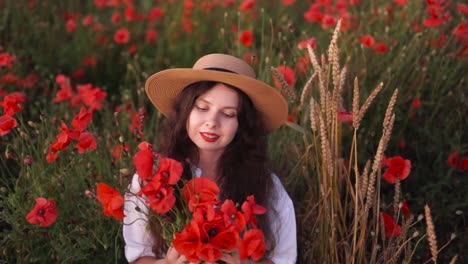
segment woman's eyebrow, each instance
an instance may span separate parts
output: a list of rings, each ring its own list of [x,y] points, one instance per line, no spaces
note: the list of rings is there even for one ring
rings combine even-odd
[[[199,100],[204,102],[205,103],[210,104],[208,105],[212,105],[213,104],[209,101],[203,98],[198,98],[197,102]],[[233,109],[238,110],[238,107],[234,106],[227,106],[225,107],[221,107],[224,109]]]

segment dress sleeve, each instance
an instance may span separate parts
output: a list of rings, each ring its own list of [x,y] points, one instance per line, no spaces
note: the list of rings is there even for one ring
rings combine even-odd
[[[152,251],[153,241],[151,234],[147,226],[148,221],[147,218],[147,206],[142,198],[137,195],[141,188],[139,177],[135,174],[129,187],[129,192],[125,194],[124,211],[125,216],[123,220],[123,235],[125,242],[125,255],[128,262],[134,261],[143,256],[155,256]]]
[[[272,213],[269,215],[276,242],[276,246],[269,258],[276,264],[285,264],[296,263],[297,253],[297,244],[296,223],[294,207],[293,203],[277,176],[273,174],[273,180],[276,191],[276,195],[273,199],[273,206],[276,214]]]

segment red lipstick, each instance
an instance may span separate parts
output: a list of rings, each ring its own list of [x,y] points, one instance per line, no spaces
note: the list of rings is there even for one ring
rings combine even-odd
[[[206,141],[211,143],[214,142],[219,139],[219,135],[218,135],[214,133],[204,132],[200,132],[201,137]]]

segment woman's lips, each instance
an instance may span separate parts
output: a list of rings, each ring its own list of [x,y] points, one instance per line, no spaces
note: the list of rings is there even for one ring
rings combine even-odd
[[[204,132],[200,132],[201,137],[206,141],[212,143],[210,142],[214,142],[219,139],[219,135],[218,135],[214,133]]]

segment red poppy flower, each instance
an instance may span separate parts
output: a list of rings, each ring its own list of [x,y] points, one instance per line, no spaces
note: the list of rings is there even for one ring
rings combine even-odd
[[[97,61],[96,57],[92,56],[88,56],[90,57],[85,57],[82,62],[84,66],[95,67],[96,67],[97,63]]]
[[[388,47],[385,43],[381,42],[379,42],[374,44],[373,48],[376,53],[386,53],[388,51]]]
[[[298,44],[298,48],[301,49],[305,49],[310,45],[312,49],[316,49],[317,44],[316,42],[316,38],[312,37],[306,40],[300,41]]]
[[[79,153],[81,154],[87,151],[91,151],[95,149],[96,149],[97,145],[96,146],[96,141],[92,133],[88,132],[84,132],[80,134],[79,141],[76,145],[76,149],[77,148]]]
[[[148,21],[153,21],[160,18],[164,16],[164,10],[161,8],[157,7],[153,7],[149,12],[148,17]]]
[[[113,13],[111,17],[111,20],[114,25],[118,24],[119,23],[121,18],[121,14],[119,13]]]
[[[77,88],[78,94],[82,103],[87,106],[88,106],[90,111],[98,110],[102,109],[102,103],[108,94],[104,91],[103,91],[98,87],[94,87],[90,84],[85,84],[87,85],[79,85]]]
[[[327,29],[335,26],[337,22],[337,18],[328,14],[325,14],[322,19],[322,27],[323,29]]]
[[[100,201],[103,206],[103,211],[105,216],[111,216],[119,220],[124,218],[123,208],[124,200],[120,193],[115,189],[104,183],[99,183],[96,188],[97,199]]]
[[[416,108],[415,109],[420,107],[421,103],[420,98],[415,98],[412,102],[412,108]]]
[[[70,19],[66,21],[66,31],[70,33],[75,31],[77,27],[76,22],[74,19]]]
[[[461,3],[457,3],[457,10],[462,13],[467,14],[468,14],[468,4]]]
[[[150,177],[152,176],[153,165],[154,163],[153,156],[152,145],[146,142],[143,142],[138,145],[138,148],[141,150],[134,155],[133,159],[133,163],[136,168],[137,173],[141,180],[145,181]]]
[[[305,12],[303,16],[304,16],[305,20],[309,22],[314,22],[321,23],[323,19],[324,15],[321,11],[321,7],[320,4],[316,3],[314,4],[313,4],[309,7],[308,11]]]
[[[89,124],[92,120],[93,114],[91,111],[88,112],[85,107],[83,107],[79,110],[81,111],[73,118],[71,123],[74,128],[80,131],[82,131],[86,129]]]
[[[17,84],[18,84],[19,87],[24,88],[30,88],[34,86],[37,82],[39,78],[37,74],[33,73],[29,73],[25,78],[18,80]]]
[[[234,227],[237,231],[241,231],[246,225],[245,219],[243,214],[237,210],[237,209],[233,201],[229,199],[225,200],[221,207],[221,211],[224,213],[223,216],[225,224],[228,227]]]
[[[10,53],[5,52],[4,53],[0,53],[0,67],[5,67],[10,68],[12,67],[12,63],[16,60],[16,57],[9,54]]]
[[[296,0],[282,0],[282,3],[287,6],[290,5],[294,4]]]
[[[260,215],[266,213],[266,208],[255,203],[255,199],[253,195],[251,195],[247,197],[246,201],[242,204],[241,208],[245,218],[247,224],[251,224],[255,227],[257,227],[257,224],[255,215]]]
[[[175,204],[176,200],[174,193],[174,189],[171,185],[163,184],[161,182],[154,178],[143,187],[138,195],[146,195],[146,202],[152,210],[160,214],[164,214],[171,210]]]
[[[254,261],[258,261],[262,258],[264,254],[266,249],[266,245],[264,239],[263,232],[259,229],[252,229],[247,231],[243,234],[243,238],[240,245],[239,250],[240,260],[244,260],[249,257]]]
[[[67,85],[62,85],[60,90],[58,90],[56,96],[53,100],[55,102],[59,102],[66,101],[72,98],[73,94],[72,95],[72,90],[71,86]]]
[[[468,39],[468,26],[463,22],[461,22],[456,28],[452,30],[452,33],[460,38],[463,38]]]
[[[287,66],[279,66],[275,68],[282,74],[282,75],[288,86],[292,87],[295,85],[296,79],[295,73],[293,69]],[[277,88],[281,88],[282,87],[280,82],[275,75],[273,75],[274,83],[274,84]]]
[[[119,144],[115,146],[111,149],[111,154],[114,158],[113,162],[116,164],[117,162],[118,164],[121,158],[121,153],[124,152],[128,153],[130,152],[130,148],[128,144],[124,143],[123,144]]]
[[[217,194],[218,196],[220,190],[215,182],[207,178],[201,177],[191,179],[191,180],[186,183],[182,190],[182,194],[189,207],[190,212],[194,212],[197,207],[201,205],[208,204],[210,208],[214,205],[220,203],[217,199]]]
[[[369,48],[373,46],[375,42],[374,38],[372,37],[374,36],[369,35],[365,35],[361,37],[360,36],[359,41],[364,47]]]
[[[173,247],[181,254],[186,257],[188,261],[194,262],[198,262],[197,251],[200,247],[202,243],[199,229],[198,224],[192,221],[187,225],[185,226],[181,232],[175,233],[175,237],[172,242]]]
[[[155,175],[158,180],[163,183],[174,185],[178,182],[182,174],[183,170],[182,164],[179,162],[173,159],[167,158],[162,158],[159,160],[158,169]]]
[[[17,120],[12,117],[9,115],[3,115],[1,116],[0,117],[0,136],[3,136],[9,133],[11,130],[12,129],[18,125]]]
[[[150,29],[148,30],[147,30],[145,34],[146,38],[146,41],[151,44],[153,44],[154,43],[156,39],[158,34],[157,31]]]
[[[394,0],[395,3],[400,6],[406,6],[407,4],[407,0]]]
[[[118,44],[124,44],[129,42],[130,38],[130,33],[127,28],[122,28],[118,30],[117,30],[114,35],[114,41]]]
[[[36,203],[33,209],[27,214],[26,219],[30,224],[38,224],[42,227],[48,227],[56,221],[58,214],[56,208],[56,204],[53,199],[47,200],[46,198],[38,197],[36,199]]]
[[[339,111],[337,115],[337,119],[342,122],[346,122],[351,125],[352,125],[353,119],[353,114],[349,112],[343,111]]]
[[[18,81],[18,77],[15,75],[10,73],[6,73],[8,74],[3,75],[1,79],[2,82],[5,83],[10,84],[14,84]]]
[[[463,171],[467,169],[468,169],[468,158],[466,157],[461,156],[456,150],[449,155],[447,162],[448,164],[449,165],[454,168]]]
[[[402,205],[401,209],[403,213],[403,215],[405,218],[410,214],[410,210],[406,200],[405,199],[402,203]]]
[[[0,103],[0,106],[3,107],[3,114],[12,116],[19,112],[23,110],[24,108],[21,104],[26,101],[26,97],[24,94],[20,93],[11,93],[13,94],[6,95]]]
[[[248,12],[255,7],[255,2],[257,1],[253,0],[244,0],[240,5],[239,9],[243,12],[247,13]]]
[[[395,237],[399,235],[401,231],[401,227],[395,223],[395,222],[391,216],[386,213],[382,212],[381,215],[384,222],[384,225],[386,236],[390,238],[393,237]]]
[[[388,183],[392,184],[396,183],[397,179],[402,180],[406,179],[408,176],[411,170],[411,161],[403,158],[401,156],[397,156],[395,157],[387,158],[384,165],[388,167],[386,171],[384,172],[383,177]]]
[[[72,129],[68,128],[66,124],[64,123],[63,122],[60,128],[60,130],[63,132],[57,136],[57,139],[61,139],[58,141],[64,142],[66,142],[65,141],[69,143],[70,139],[77,140],[79,139],[81,132],[80,130]]]
[[[246,52],[243,56],[244,61],[248,63],[249,64],[254,65],[258,64],[259,60],[258,56],[254,53],[250,52]]]
[[[253,32],[250,30],[245,31],[241,32],[239,39],[240,42],[247,47],[250,47],[252,45],[253,41]]]

